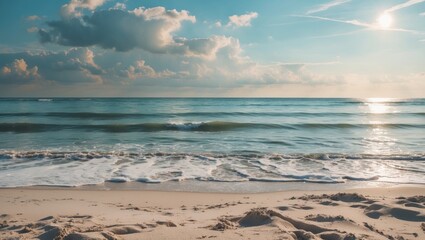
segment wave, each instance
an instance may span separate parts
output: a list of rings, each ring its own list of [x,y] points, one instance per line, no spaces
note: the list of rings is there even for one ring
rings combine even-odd
[[[340,183],[350,181],[369,181],[409,183],[424,183],[425,153],[385,155],[361,154],[356,155],[332,153],[286,154],[274,154],[258,152],[202,153],[144,152],[114,151],[58,151],[54,150],[14,151],[0,150],[0,187],[39,185],[74,186],[107,182],[121,183],[126,182],[160,183],[170,181],[181,181],[188,180],[208,182],[289,182]]]
[[[0,132],[29,133],[46,132],[53,131],[72,130],[95,131],[116,133],[137,132],[179,131],[219,132],[226,131],[248,130],[259,129],[276,129],[291,130],[314,129],[342,129],[365,128],[374,128],[409,129],[425,129],[425,124],[411,124],[389,123],[360,124],[338,123],[313,123],[291,124],[257,123],[230,122],[222,121],[212,121],[210,122],[198,122],[176,123],[151,123],[129,124],[98,124],[94,125],[74,124],[54,124],[32,123],[0,123]]]
[[[187,112],[165,113],[113,113],[91,112],[47,112],[43,113],[31,112],[6,112],[0,113],[0,117],[47,117],[58,118],[81,119],[106,120],[136,119],[159,117],[169,118],[176,117],[237,117],[300,117],[304,118],[327,117],[357,117],[373,115],[386,116],[425,116],[425,112],[408,112],[404,113],[400,112],[378,113],[364,113],[342,112]]]
[[[249,151],[218,153],[214,152],[198,153],[185,153],[163,152],[140,152],[118,151],[62,151],[46,150],[42,151],[38,150],[19,151],[7,150],[0,150],[0,159],[29,159],[33,160],[42,159],[62,159],[79,160],[84,161],[99,158],[109,158],[116,157],[124,159],[142,159],[146,157],[158,157],[174,159],[189,157],[198,157],[201,159],[209,158],[216,159],[261,159],[266,158],[275,161],[290,159],[301,160],[306,159],[322,161],[329,161],[345,159],[346,160],[378,160],[401,161],[425,161],[425,153],[397,154],[355,154],[333,153],[294,153],[290,154],[268,153]]]
[[[258,128],[262,129],[267,128],[291,128],[275,124],[249,123],[228,122],[220,121],[214,121],[210,122],[199,122],[177,123],[151,123],[129,124],[116,124],[88,125],[76,124],[78,125],[70,124],[53,124],[31,123],[0,123],[0,132],[30,133],[35,132],[60,131],[63,130],[81,130],[90,131],[113,132],[119,133],[120,132],[145,132],[168,131],[191,131],[212,132],[229,131],[241,129],[254,129]]]

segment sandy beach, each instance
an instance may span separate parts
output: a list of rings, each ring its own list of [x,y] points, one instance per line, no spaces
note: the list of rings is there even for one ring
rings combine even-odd
[[[17,188],[0,190],[0,239],[7,239],[330,239],[425,239],[425,187],[418,185],[402,185],[404,186],[330,191],[289,191],[266,193],[249,193],[243,194],[151,191],[129,190],[98,190],[67,188]]]

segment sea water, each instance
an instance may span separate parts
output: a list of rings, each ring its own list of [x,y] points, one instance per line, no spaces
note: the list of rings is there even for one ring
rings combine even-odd
[[[0,187],[42,185],[75,186],[108,182],[132,182],[159,183],[172,181],[241,182],[245,181],[339,183],[360,181],[398,183],[425,183],[425,99],[322,99],[286,98],[280,99],[248,98],[53,98],[2,98],[0,102]]]

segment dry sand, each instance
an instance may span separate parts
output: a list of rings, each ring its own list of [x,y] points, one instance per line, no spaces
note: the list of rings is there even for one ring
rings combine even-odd
[[[269,193],[239,194],[114,190],[43,189],[25,188],[0,189],[0,239],[7,239],[327,239],[331,240],[346,239],[425,239],[425,186],[410,186],[360,189],[339,191],[289,191]]]

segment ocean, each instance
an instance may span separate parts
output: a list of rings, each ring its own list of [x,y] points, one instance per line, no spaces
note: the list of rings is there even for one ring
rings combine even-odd
[[[288,182],[337,183],[360,182],[404,183],[425,183],[425,99],[369,99],[259,98],[50,98],[1,98],[0,103],[0,187],[8,187],[42,185],[55,186],[77,186],[110,182],[120,183],[127,182],[157,183],[186,181],[219,182]]]

